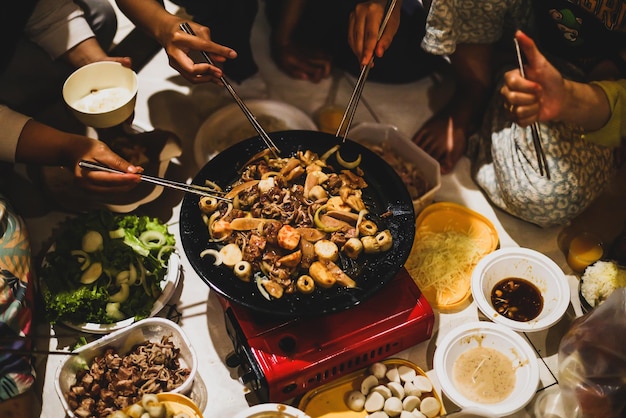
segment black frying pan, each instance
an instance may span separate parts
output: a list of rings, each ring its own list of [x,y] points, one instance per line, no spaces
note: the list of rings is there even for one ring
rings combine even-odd
[[[252,310],[280,317],[297,317],[323,314],[345,310],[358,304],[373,295],[393,278],[407,259],[411,249],[415,232],[415,216],[411,198],[401,179],[392,168],[379,156],[365,147],[347,139],[341,146],[341,156],[347,161],[353,161],[360,153],[362,157],[360,166],[364,172],[368,187],[363,190],[363,199],[380,230],[390,229],[393,239],[393,248],[387,252],[374,255],[361,255],[357,262],[342,258],[338,264],[358,283],[357,288],[334,287],[330,289],[317,289],[311,294],[286,294],[280,299],[268,300],[261,295],[254,282],[244,282],[238,279],[230,269],[224,266],[213,266],[211,257],[201,258],[199,253],[208,248],[219,249],[219,244],[209,243],[209,234],[198,207],[199,197],[191,194],[184,196],[180,216],[180,229],[183,248],[194,270],[212,289],[229,300]],[[193,180],[193,184],[204,184],[205,179],[210,179],[225,189],[239,178],[239,168],[252,156],[266,148],[264,142],[258,137],[253,137],[233,145],[212,158],[199,172]],[[269,134],[281,152],[281,156],[290,156],[299,150],[310,150],[321,155],[342,140],[333,135],[314,131],[283,131]],[[340,167],[332,157],[327,161],[339,171]],[[392,216],[381,218],[377,216],[389,211]]]

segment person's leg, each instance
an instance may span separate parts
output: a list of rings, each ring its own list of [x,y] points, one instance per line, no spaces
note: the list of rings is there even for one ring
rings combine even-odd
[[[258,11],[258,0],[173,0],[174,3],[184,8],[187,13],[192,16],[194,21],[209,28],[211,32],[211,37],[213,41],[230,47],[237,51],[238,55],[236,59],[225,62],[223,68],[225,75],[230,79],[238,83],[249,78],[258,72],[258,67],[255,62],[251,45],[251,39],[252,27]]]

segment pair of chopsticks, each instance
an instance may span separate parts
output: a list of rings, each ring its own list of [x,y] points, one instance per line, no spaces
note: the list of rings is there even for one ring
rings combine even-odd
[[[151,176],[143,174],[139,174],[142,181],[195,194],[229,202],[232,200],[220,195],[220,194],[224,193],[211,188],[197,185],[183,183],[165,179],[160,177]],[[111,168],[91,161],[82,160],[78,163],[80,167],[88,169],[120,174],[128,174],[123,171]]]
[[[538,122],[534,122],[531,126],[532,137],[539,169],[541,175],[545,175],[548,180],[550,180],[550,175],[546,157],[543,149],[539,126]],[[518,40],[514,37],[514,42],[517,56],[519,69],[522,77],[526,79],[521,52]]]
[[[267,133],[259,123],[256,118],[236,92],[228,80],[224,76],[220,76],[220,80],[236,102],[254,128],[263,140],[267,146],[273,153],[274,157],[278,158],[280,150],[274,143]],[[190,35],[196,36],[188,22],[184,22],[180,24],[181,30]],[[206,51],[201,51],[202,55],[208,64],[215,66],[212,60]]]
[[[345,141],[361,97],[363,88],[371,67],[374,57],[374,53],[367,64],[363,66],[360,73],[349,101],[341,121],[335,135],[337,137],[342,137],[342,141]],[[385,15],[379,29],[377,36],[377,42],[381,39],[390,17],[394,9],[397,0],[390,0],[387,2]]]

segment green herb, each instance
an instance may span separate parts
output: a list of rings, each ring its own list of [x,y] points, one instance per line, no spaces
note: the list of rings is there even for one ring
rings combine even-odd
[[[107,324],[131,317],[138,319],[146,318],[161,293],[160,285],[167,273],[167,261],[174,250],[175,238],[158,219],[134,215],[118,215],[105,211],[93,211],[63,221],[53,249],[46,255],[40,274],[48,319],[52,323],[63,321],[78,324],[87,322]],[[117,295],[118,299],[113,302],[111,297],[121,291],[125,285],[129,289],[128,296],[123,291]],[[94,268],[86,272],[98,262],[102,269]]]

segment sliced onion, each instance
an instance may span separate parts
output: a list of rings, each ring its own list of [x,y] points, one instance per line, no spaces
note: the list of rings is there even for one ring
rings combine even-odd
[[[343,159],[340,154],[339,150],[338,148],[336,155],[337,162],[344,167],[349,169],[353,169],[360,165],[361,161],[361,154],[359,154],[355,160],[351,162],[348,162]]]
[[[158,254],[157,253],[157,258],[161,263],[165,263],[167,260],[164,259],[164,254],[169,251],[174,252],[175,250],[175,246],[169,245],[165,245],[160,248]]]
[[[262,283],[265,279],[258,275],[255,275],[255,280],[257,287],[259,290],[262,296],[268,300],[272,299],[270,295],[265,288]]]
[[[320,160],[326,162],[327,159],[334,153],[339,149],[339,145],[336,145],[332,147],[327,151],[320,157]]]
[[[358,216],[355,229],[356,229],[356,237],[360,236],[359,235],[359,227],[364,217],[368,212],[368,210],[367,209],[363,209],[359,212]]]
[[[219,251],[218,251],[214,249],[205,249],[200,253],[200,257],[203,258],[208,255],[214,257],[214,262],[212,263],[216,266],[218,266],[222,264],[222,257]]]
[[[166,242],[166,238],[164,234],[158,231],[153,230],[149,230],[144,232],[139,236],[139,240],[148,248],[155,248],[163,246]]]

